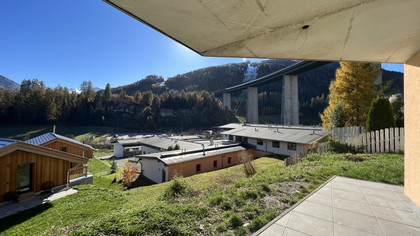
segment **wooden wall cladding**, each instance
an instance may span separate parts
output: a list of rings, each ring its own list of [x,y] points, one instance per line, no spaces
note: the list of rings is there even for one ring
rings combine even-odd
[[[33,163],[32,178],[32,190],[35,192],[39,192],[42,183],[49,181],[53,181],[56,186],[66,184],[67,180],[67,172],[70,167],[70,162],[41,155],[18,150],[0,157],[0,202],[4,201],[1,197],[3,194],[9,191],[16,191],[17,185],[17,175],[18,165],[24,164]]]
[[[58,150],[60,150],[61,147],[65,147],[66,148],[66,152],[69,153],[81,156],[83,156],[83,150],[85,153],[85,157],[90,158],[94,157],[93,156],[93,151],[87,148],[84,148],[81,146],[64,142],[61,141],[56,139],[55,141],[49,142],[42,146]]]

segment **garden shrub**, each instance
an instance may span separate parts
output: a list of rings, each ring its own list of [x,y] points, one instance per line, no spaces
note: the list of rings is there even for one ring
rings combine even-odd
[[[188,186],[185,180],[182,176],[175,176],[170,182],[168,187],[165,189],[163,197],[165,199],[170,199],[175,198],[182,195],[186,195],[188,192]]]
[[[388,99],[386,98],[380,97],[373,101],[370,108],[366,124],[366,131],[369,132],[373,131],[387,128],[391,127],[395,127],[396,124],[393,111],[390,103]]]
[[[341,143],[340,140],[333,139],[329,139],[328,142],[328,150],[332,152],[339,153],[351,153],[356,154],[357,152],[358,151],[354,148],[346,144]]]
[[[244,223],[244,222],[240,216],[239,216],[235,213],[233,213],[230,217],[228,221],[231,227],[234,228],[238,228],[238,227],[243,225]]]

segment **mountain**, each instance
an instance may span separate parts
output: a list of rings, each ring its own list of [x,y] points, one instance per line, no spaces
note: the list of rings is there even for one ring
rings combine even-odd
[[[20,89],[20,85],[13,81],[5,77],[0,75],[0,89]]]
[[[296,63],[298,61],[290,60],[276,60],[267,60],[257,63],[234,63],[217,66],[208,67],[171,77],[165,81],[161,76],[154,75],[150,75],[143,79],[131,84],[111,89],[113,94],[118,94],[124,89],[127,95],[132,95],[137,91],[143,92],[150,90],[157,95],[169,91],[179,91],[183,90],[187,92],[191,91],[204,90],[212,92],[243,83],[272,73]],[[329,85],[335,78],[335,73],[339,66],[339,62],[333,62],[323,66],[301,74],[298,77],[300,120],[302,124],[309,125],[315,125],[321,122],[319,116],[328,104]],[[258,87],[259,97],[259,113],[263,116],[280,115],[280,110],[282,81],[278,80],[269,84]],[[403,73],[391,71],[382,70],[382,77],[384,82],[389,81],[393,81],[389,89],[385,91],[388,94],[403,93]],[[245,95],[239,91],[232,94],[232,105],[236,114],[245,115],[246,105],[245,99],[241,99]]]

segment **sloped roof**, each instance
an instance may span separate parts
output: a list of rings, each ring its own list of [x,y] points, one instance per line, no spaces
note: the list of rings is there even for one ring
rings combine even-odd
[[[260,125],[249,125],[227,131],[226,131],[221,134],[230,135],[262,139],[278,141],[290,142],[304,144],[311,144],[316,141],[328,135],[328,131],[321,127],[311,128],[313,127],[285,126],[269,126],[271,127]]]
[[[197,150],[192,152],[182,153],[175,155],[171,151],[166,158],[166,153],[156,153],[141,155],[136,156],[136,158],[143,159],[156,159],[162,162],[166,165],[171,165],[201,159],[219,155],[246,150],[246,148],[238,144],[227,147],[216,148],[209,150],[205,150],[204,152],[201,150]]]
[[[125,0],[103,0],[121,11],[204,56],[252,58],[275,58],[338,61],[364,61],[398,63],[403,63],[420,51],[420,30],[418,26],[420,19],[420,0],[414,0],[291,0],[264,1],[222,0],[203,1],[197,0],[175,0],[167,1],[145,0],[141,1]]]
[[[0,149],[0,157],[4,156],[10,153],[18,150],[26,152],[33,153],[53,158],[59,159],[76,163],[82,163],[86,164],[87,163],[89,159],[84,157],[69,153],[36,145],[20,141],[17,141],[1,148]]]
[[[123,147],[138,146],[145,145],[157,148],[158,149],[162,149],[166,150],[169,146],[174,146],[177,144],[179,145],[181,149],[193,150],[202,149],[202,145],[197,143],[186,141],[174,139],[163,137],[157,136],[153,136],[155,137],[149,137],[137,139],[129,140],[118,140],[118,144],[119,142]]]
[[[0,148],[1,148],[8,145],[13,143],[17,141],[17,140],[5,138],[0,138]]]
[[[45,134],[44,134],[31,139],[26,141],[26,142],[34,145],[39,145],[48,142],[57,138],[79,145],[84,146],[88,148],[93,150],[94,148],[89,145],[85,144],[73,139],[57,134],[55,134],[50,132]]]

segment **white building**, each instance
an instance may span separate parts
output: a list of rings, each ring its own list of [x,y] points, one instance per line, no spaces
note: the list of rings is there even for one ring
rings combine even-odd
[[[221,133],[230,140],[255,145],[257,150],[277,154],[289,156],[295,153],[301,153],[310,145],[328,135],[328,131],[321,127],[286,126],[257,125],[253,124],[247,124],[240,127],[229,130]]]
[[[187,137],[180,136],[172,137],[156,136],[151,137],[146,137],[137,139],[123,140],[119,140],[114,143],[114,156],[119,158],[121,157],[134,155],[155,153],[167,151],[170,146],[174,148],[177,144],[181,150],[186,151],[200,150],[205,146],[210,146],[214,145],[221,146],[226,144],[219,142],[204,141],[195,136],[185,136]]]

